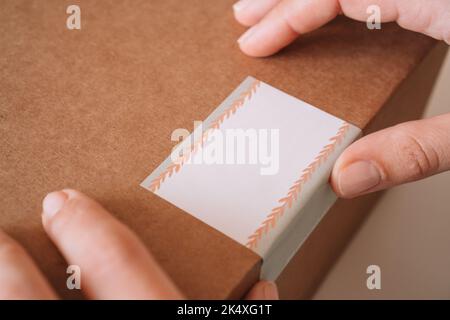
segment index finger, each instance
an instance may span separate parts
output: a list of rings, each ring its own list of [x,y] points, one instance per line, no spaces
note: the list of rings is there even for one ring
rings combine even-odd
[[[262,20],[247,31],[238,41],[242,51],[248,55],[261,57],[273,54],[293,41],[297,36],[314,30],[332,20],[341,12],[348,17],[361,21],[366,21],[370,15],[367,11],[369,7],[374,5],[379,7],[381,15],[381,22],[397,21],[400,26],[406,29],[422,33],[450,43],[450,2],[446,0],[432,0],[428,1],[420,0],[313,0],[283,0],[271,9]],[[240,16],[244,14],[243,10],[256,10],[254,5],[241,9]],[[248,11],[245,15],[252,15]]]
[[[248,55],[258,57],[270,55],[278,51],[296,39],[300,34],[309,32],[323,25],[337,16],[340,10],[340,8],[337,0],[323,0],[309,1],[299,0],[295,1],[289,0],[284,0],[279,3],[258,23],[245,32],[238,40],[239,45],[242,51]]]
[[[51,193],[43,200],[43,220],[44,228],[63,255],[70,264],[79,266],[81,273],[81,288],[88,298],[103,299],[177,299],[183,296],[132,231],[116,219],[94,200],[77,191],[65,189],[61,191]]]

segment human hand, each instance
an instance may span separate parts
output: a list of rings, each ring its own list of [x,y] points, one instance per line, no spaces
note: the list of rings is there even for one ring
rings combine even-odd
[[[96,202],[78,191],[66,190],[51,193],[44,199],[42,218],[44,229],[69,264],[78,265],[82,271],[82,289],[85,296],[91,299],[183,299],[183,295],[158,264],[133,232],[115,218]],[[0,230],[0,299],[58,299],[57,295],[31,258],[20,245]],[[247,295],[246,299],[278,299],[277,288],[273,283],[262,281],[254,286]]]
[[[450,0],[241,0],[234,5],[235,17],[241,23],[247,26],[252,26],[238,41],[242,51],[251,56],[266,56],[276,52],[291,42],[300,35],[313,30],[325,24],[341,13],[356,20],[365,21],[368,15],[366,11],[369,5],[379,5],[381,12],[382,22],[395,21],[404,28],[425,34],[450,44]],[[407,182],[414,181],[450,169],[450,113],[428,119],[408,122],[366,136],[349,146],[337,160],[331,176],[331,184],[336,193],[342,198],[350,198]]]
[[[333,19],[340,13],[350,18],[364,22],[369,16],[366,11],[370,5],[378,5],[381,12],[381,22],[387,22],[396,21],[402,28],[426,34],[439,40],[443,40],[450,44],[450,1],[446,0],[241,0],[233,5],[236,20],[246,26],[252,27],[237,40],[241,50],[248,55],[258,57],[267,56],[275,53],[296,39],[299,35],[307,33],[325,24]]]

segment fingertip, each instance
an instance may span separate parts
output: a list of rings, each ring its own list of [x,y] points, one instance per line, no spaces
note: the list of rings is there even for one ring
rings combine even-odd
[[[246,31],[238,40],[241,51],[247,55],[253,57],[266,57],[276,53],[297,38],[298,34],[281,21],[277,16],[273,16],[263,19],[263,20]]]
[[[253,43],[255,42],[251,39],[258,30],[259,26],[255,25],[242,34],[237,41],[240,48],[243,53],[249,56],[254,57],[263,57],[265,56]]]
[[[233,10],[235,18],[240,24],[249,27],[254,25],[258,23],[264,16],[268,14],[273,7],[281,0],[240,0],[233,5]]]
[[[237,13],[242,12],[247,6],[249,2],[248,0],[240,0],[236,2],[232,5],[232,7],[234,12]]]
[[[48,194],[47,194],[43,200],[42,205],[42,211],[43,219],[44,223],[49,220],[62,209],[68,199],[68,195],[66,192],[62,191],[55,191]]]
[[[65,188],[61,190],[61,191],[67,194],[70,200],[71,199],[77,197],[86,197],[83,193],[77,190],[68,188]]]
[[[277,286],[275,282],[271,281],[262,280],[255,284],[251,290],[248,293],[246,297],[247,300],[277,300],[279,299],[279,295]]]
[[[337,177],[338,173],[333,169],[332,173],[330,177],[330,185],[333,191],[336,195],[339,198],[343,198],[342,192],[341,194],[337,181],[338,183],[338,179]]]
[[[238,41],[238,44],[241,51],[246,55],[250,57],[257,58],[263,58],[269,56],[276,52],[270,53],[266,53],[265,51],[261,51],[254,47],[250,45],[242,43]]]
[[[332,169],[332,171],[330,177],[330,185],[336,195],[340,198],[345,198],[345,196],[341,191],[339,187],[339,175],[344,162],[345,150],[336,161]]]
[[[382,190],[385,186],[386,174],[379,157],[378,153],[373,151],[374,147],[377,143],[371,140],[371,134],[355,142],[346,148],[334,164],[330,178],[330,184],[333,190],[339,198],[350,199],[375,191]]]
[[[80,206],[80,204],[88,205],[88,204],[91,199],[86,196],[82,193],[78,191],[73,189],[66,188],[61,190],[51,192],[47,194],[44,198],[42,202],[42,221],[44,228],[48,233],[53,220],[57,220],[56,216],[58,216],[60,212],[65,211],[69,212],[74,211],[74,207],[71,204],[69,209],[69,202],[72,203],[75,199],[76,206]],[[83,200],[81,202],[77,200],[79,199]]]
[[[267,300],[278,300],[279,298],[279,294],[277,286],[275,283],[275,282],[270,281],[266,281],[266,282],[264,285],[264,298]]]
[[[241,9],[237,9],[235,6],[240,3],[238,1],[233,7],[234,16],[236,21],[240,24],[246,27],[250,27],[256,24],[260,19],[257,17],[253,15],[249,11]]]

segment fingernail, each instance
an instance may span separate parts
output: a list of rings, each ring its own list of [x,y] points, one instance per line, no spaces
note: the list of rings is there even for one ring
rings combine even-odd
[[[265,284],[264,291],[264,295],[265,299],[270,300],[275,300],[279,298],[278,294],[278,290],[276,284],[273,282],[268,282]]]
[[[42,206],[43,206],[43,215],[48,219],[52,218],[57,212],[59,212],[64,205],[68,198],[67,194],[62,191],[55,191],[57,192],[52,192],[50,193],[44,198]]]
[[[338,178],[338,184],[339,190],[343,196],[349,197],[357,195],[370,189],[378,185],[381,181],[381,175],[378,169],[369,161],[358,161],[345,168],[339,173]]]
[[[258,26],[259,25],[255,25],[249,29],[243,34],[241,36],[237,41],[240,45],[241,44],[245,42],[253,36],[257,30]]]
[[[238,12],[242,10],[246,7],[247,7],[251,0],[241,0],[237,2],[233,5],[233,10],[236,12]]]

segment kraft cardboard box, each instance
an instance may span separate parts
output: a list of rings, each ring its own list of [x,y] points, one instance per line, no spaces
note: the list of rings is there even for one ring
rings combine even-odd
[[[205,119],[246,77],[251,76],[346,121],[368,133],[399,122],[420,117],[447,48],[428,37],[403,30],[393,24],[383,25],[382,30],[368,30],[364,24],[341,18],[310,34],[302,36],[292,45],[273,57],[262,59],[247,58],[239,51],[235,40],[245,30],[233,21],[231,9],[232,1],[177,0],[133,1],[29,1],[7,0],[1,3],[0,46],[0,180],[0,226],[25,246],[63,298],[79,298],[81,293],[66,290],[66,263],[42,230],[40,219],[40,202],[48,191],[69,187],[81,190],[95,198],[137,233],[180,288],[189,298],[240,298],[259,277],[263,261],[259,255],[188,213],[140,186],[141,181],[165,160],[174,146],[169,137],[175,128],[192,129],[193,121]],[[378,196],[372,195],[353,200],[338,201],[325,216],[278,278],[282,298],[306,298],[311,294]],[[72,4],[79,4],[82,14],[82,30],[67,30],[65,9]]]

